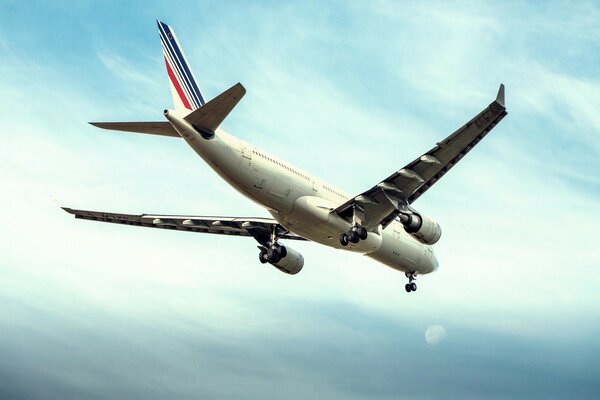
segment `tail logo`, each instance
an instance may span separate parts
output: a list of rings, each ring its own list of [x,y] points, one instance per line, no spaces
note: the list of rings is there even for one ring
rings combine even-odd
[[[174,100],[177,107],[178,99],[183,107],[190,110],[194,110],[205,104],[204,98],[198,86],[175,34],[169,26],[157,20],[168,76],[172,86]]]

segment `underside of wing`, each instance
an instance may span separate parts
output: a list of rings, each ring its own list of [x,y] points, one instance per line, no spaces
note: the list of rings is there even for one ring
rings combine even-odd
[[[387,226],[401,210],[406,209],[453,167],[489,133],[507,114],[505,104],[504,84],[500,86],[496,99],[489,106],[468,122],[439,143],[433,148],[415,160],[391,175],[370,189],[349,200],[337,208],[334,212],[346,219],[351,218],[356,209],[360,210],[364,226],[369,229],[380,225]]]
[[[263,245],[268,245],[272,230],[277,229],[279,238],[297,240],[307,240],[302,237],[287,231],[271,218],[253,218],[173,215],[164,215],[144,214],[136,215],[73,209],[64,207],[65,211],[75,216],[74,218],[129,225],[203,233],[252,237]]]
[[[400,170],[396,178],[393,174],[388,179],[404,189],[406,193],[410,193],[407,200],[409,204],[415,201],[453,167],[487,135],[507,114],[504,102],[504,85],[501,84],[496,100],[480,113],[429,151]]]

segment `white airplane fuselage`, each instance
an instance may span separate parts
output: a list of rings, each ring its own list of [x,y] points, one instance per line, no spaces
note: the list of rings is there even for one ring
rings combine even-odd
[[[367,239],[344,246],[340,245],[339,236],[351,228],[351,224],[331,211],[351,197],[323,181],[304,172],[240,139],[228,134],[219,128],[211,139],[206,139],[176,112],[177,111],[165,111],[165,115],[174,128],[206,163],[235,189],[253,201],[266,208],[275,219],[286,229],[309,240],[331,247],[361,253],[397,270],[425,275],[438,269],[438,263],[431,246],[423,244],[405,231],[402,224],[395,220],[384,229],[369,233]]]

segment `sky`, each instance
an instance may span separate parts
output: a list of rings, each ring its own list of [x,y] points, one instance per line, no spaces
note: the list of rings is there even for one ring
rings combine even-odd
[[[598,398],[600,391],[600,255],[596,245],[600,215],[600,4],[596,2],[454,2],[332,1],[328,2],[112,1],[4,1],[0,3],[0,229],[0,399],[309,398],[332,399],[527,398]],[[435,248],[441,267],[436,273],[419,277],[417,293],[404,293],[405,276],[368,258],[307,243],[292,243],[306,258],[303,271],[293,277],[259,263],[256,243],[249,239],[164,231],[80,221],[63,212],[58,205],[116,212],[243,216],[267,216],[267,212],[230,188],[179,139],[101,131],[86,122],[162,120],[162,110],[172,104],[155,19],[174,27],[206,97],[212,98],[239,81],[248,89],[245,97],[224,123],[225,130],[351,193],[358,194],[419,156],[482,110],[494,99],[499,83],[505,83],[508,115],[466,158],[413,205],[442,224],[443,236]]]

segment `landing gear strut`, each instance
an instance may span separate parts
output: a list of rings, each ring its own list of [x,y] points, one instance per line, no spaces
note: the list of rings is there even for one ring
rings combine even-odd
[[[350,243],[357,243],[361,240],[365,240],[368,236],[368,232],[365,228],[361,226],[355,225],[348,232],[340,234],[340,242],[342,246],[346,246]]]
[[[352,211],[351,218],[352,222],[352,226],[349,231],[341,234],[340,237],[340,243],[342,246],[346,246],[350,243],[356,244],[362,240],[366,240],[368,236],[368,233],[367,229],[360,225],[365,221],[364,209],[360,205],[355,205],[348,211]],[[348,214],[347,217],[351,217]]]
[[[261,250],[259,254],[259,261],[264,264],[267,263],[275,264],[277,263],[287,256],[287,251],[286,247],[277,243],[278,238],[277,231],[277,226],[274,225],[271,233],[271,237],[267,247],[262,247],[261,245]]]
[[[414,272],[406,272],[405,274],[408,279],[409,279],[409,283],[406,284],[405,287],[406,292],[416,291],[417,290],[417,286],[414,280],[416,280],[416,273]]]

